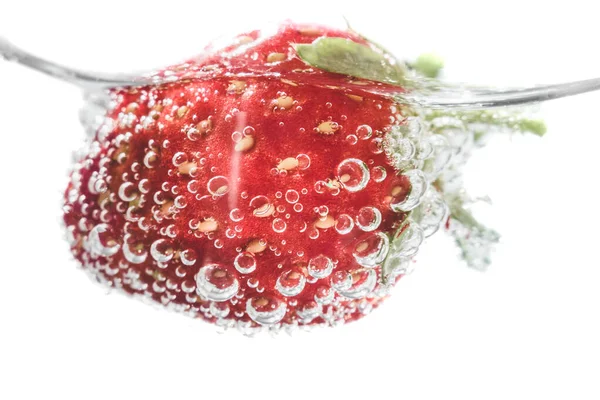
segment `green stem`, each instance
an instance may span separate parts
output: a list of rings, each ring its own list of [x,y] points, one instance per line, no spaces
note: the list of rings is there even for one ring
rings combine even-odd
[[[484,110],[462,111],[433,110],[425,114],[425,118],[430,121],[442,117],[453,117],[458,119],[477,132],[481,135],[482,131],[493,128],[514,132],[527,133],[531,133],[542,137],[546,132],[546,124],[541,120],[535,120],[527,118],[518,111],[508,111]],[[481,129],[477,129],[477,125],[481,125]]]
[[[486,227],[477,220],[464,206],[463,202],[460,198],[456,198],[449,202],[450,214],[450,218],[462,226],[458,229],[454,228],[451,232],[457,244],[461,250],[462,257],[472,269],[485,270],[490,263],[490,254],[493,247],[499,241],[500,235],[495,231]]]

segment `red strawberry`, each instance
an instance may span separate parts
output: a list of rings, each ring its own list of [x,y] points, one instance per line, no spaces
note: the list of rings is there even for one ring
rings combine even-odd
[[[409,218],[409,212],[418,205],[427,188],[427,179],[439,172],[445,141],[435,148],[415,121],[404,116],[412,111],[381,95],[373,94],[373,88],[386,89],[379,84],[311,68],[297,56],[293,44],[310,43],[320,37],[340,37],[365,46],[369,43],[355,33],[287,24],[268,37],[255,32],[240,36],[235,44],[166,70],[159,76],[175,82],[109,92],[115,104],[74,171],[66,193],[65,220],[73,253],[89,273],[110,286],[152,299],[175,309],[227,327],[253,328],[344,323],[361,317],[379,304],[423,239],[423,230]],[[416,210],[426,235],[435,231],[444,215],[445,206],[433,189],[426,194],[427,207]]]

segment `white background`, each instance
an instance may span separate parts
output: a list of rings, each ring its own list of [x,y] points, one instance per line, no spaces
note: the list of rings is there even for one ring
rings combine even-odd
[[[384,399],[600,399],[600,263],[598,255],[598,170],[600,93],[548,103],[541,108],[550,128],[545,138],[498,136],[474,158],[466,174],[473,195],[490,194],[495,204],[486,213],[487,221],[504,235],[490,271],[483,274],[468,269],[456,260],[456,250],[445,234],[438,234],[422,248],[415,273],[400,283],[387,304],[362,321],[339,328],[285,336],[246,338],[234,332],[220,335],[209,325],[145,305],[118,295],[109,295],[89,281],[72,260],[60,228],[60,202],[72,153],[83,141],[77,118],[80,96],[78,89],[16,66],[0,64],[0,399],[181,399],[185,398],[304,399]],[[129,3],[124,1],[81,2],[1,0],[0,33],[29,50],[69,65],[98,70],[126,71],[160,65],[195,53],[212,37],[288,16],[339,24],[341,13],[358,29],[404,58],[435,49],[448,61],[447,78],[466,81],[520,84],[554,82],[600,75],[597,14],[590,2],[572,1],[553,6],[522,2],[397,2],[332,3],[285,0],[269,3],[222,1],[213,3],[173,1]]]

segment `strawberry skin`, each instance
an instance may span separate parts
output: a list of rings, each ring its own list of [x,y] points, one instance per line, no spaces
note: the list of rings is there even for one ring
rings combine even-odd
[[[172,83],[110,91],[113,107],[75,168],[65,195],[64,219],[72,252],[85,270],[111,287],[153,300],[171,308],[225,327],[247,329],[304,325],[333,325],[359,319],[386,298],[388,286],[383,284],[382,265],[392,255],[394,238],[404,231],[416,188],[408,177],[421,177],[419,169],[400,174],[386,146],[388,136],[408,123],[402,107],[388,98],[360,90],[369,83],[310,68],[294,55],[293,43],[309,43],[321,36],[348,38],[361,44],[366,42],[353,33],[287,24],[266,38],[255,32],[240,36],[236,43],[161,72],[160,77],[176,77]]]

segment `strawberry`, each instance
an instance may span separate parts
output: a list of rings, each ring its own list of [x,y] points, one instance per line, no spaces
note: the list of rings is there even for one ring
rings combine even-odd
[[[380,304],[396,281],[405,273],[424,236],[434,233],[446,215],[446,204],[432,183],[453,154],[445,137],[432,134],[414,110],[386,95],[389,83],[395,83],[403,68],[384,52],[353,32],[287,23],[270,35],[256,31],[238,36],[234,42],[217,50],[209,47],[203,55],[155,74],[156,84],[108,92],[113,104],[75,167],[65,195],[64,219],[72,252],[81,265],[98,280],[133,295],[151,299],[173,309],[225,327],[236,327],[248,331],[263,327],[274,329],[297,326],[334,325],[356,320]],[[369,71],[385,66],[381,80],[350,73],[338,56],[324,60],[319,54],[342,47],[358,48],[362,59],[377,56]]]

